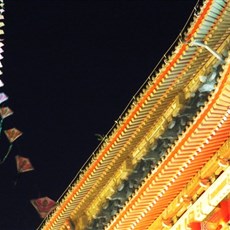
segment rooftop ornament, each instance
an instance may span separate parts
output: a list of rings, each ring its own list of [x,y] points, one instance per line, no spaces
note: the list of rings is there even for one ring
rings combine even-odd
[[[219,54],[207,45],[199,41],[195,40],[189,44],[191,45],[189,46],[198,46],[202,47],[206,49],[219,60],[223,63],[225,63],[225,62],[220,54]]]

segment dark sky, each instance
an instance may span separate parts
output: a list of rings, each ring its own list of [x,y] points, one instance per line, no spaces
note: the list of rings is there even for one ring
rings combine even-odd
[[[6,104],[14,111],[14,115],[6,119],[4,123],[4,130],[15,126],[25,134],[15,142],[13,149],[5,164],[0,166],[0,230],[34,230],[42,221],[30,203],[30,199],[47,196],[54,200],[58,199],[86,160],[100,143],[95,134],[106,134],[113,125],[134,95],[166,51],[174,41],[184,26],[197,1],[193,0],[152,0],[126,1],[112,0],[108,1],[46,0],[5,0],[5,39],[2,80],[6,85],[1,89],[10,97]],[[18,154],[30,158],[35,171],[17,175],[14,156]],[[0,145],[7,144],[2,141]]]

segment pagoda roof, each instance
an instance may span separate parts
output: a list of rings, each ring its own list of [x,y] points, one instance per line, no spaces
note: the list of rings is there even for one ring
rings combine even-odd
[[[50,213],[39,228],[49,230],[68,229],[69,218],[75,223],[87,222],[92,223],[99,217],[100,212],[103,208],[106,200],[111,199],[123,189],[125,180],[133,175],[136,179],[140,173],[135,173],[142,162],[150,159],[152,163],[143,178],[139,178],[140,182],[126,199],[117,212],[112,215],[110,220],[106,222],[106,229],[146,229],[152,224],[153,220],[158,218],[171,201],[177,197],[181,190],[215,153],[229,136],[230,123],[229,118],[229,102],[230,89],[229,70],[230,72],[228,53],[230,40],[229,27],[230,2],[207,0],[196,6],[193,15],[165,57],[149,76],[144,84],[133,98],[116,123],[104,138],[102,142],[76,176],[59,200],[56,209]],[[182,119],[182,115],[188,112],[188,108],[195,111],[189,111],[192,118],[187,120],[181,132],[174,134],[175,138],[161,153],[158,147],[158,155],[150,153],[161,140],[165,141],[164,134],[170,131],[170,127],[177,122],[176,117]],[[202,103],[197,107],[201,95],[205,95]],[[206,81],[215,75],[214,84]],[[194,97],[197,101],[194,109]]]

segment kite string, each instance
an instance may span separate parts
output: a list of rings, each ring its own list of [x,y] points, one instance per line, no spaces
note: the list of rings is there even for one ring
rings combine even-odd
[[[4,157],[0,162],[0,165],[4,163],[12,149],[13,145],[14,144],[10,144],[10,145],[7,152]]]
[[[3,124],[3,119],[1,119],[0,122],[0,133],[1,135]]]

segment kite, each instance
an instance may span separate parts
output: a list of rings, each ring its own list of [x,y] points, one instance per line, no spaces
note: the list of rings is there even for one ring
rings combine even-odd
[[[34,168],[31,163],[29,159],[25,157],[19,156],[21,155],[17,155],[15,156],[16,164],[16,165],[18,173],[22,173],[34,170]]]
[[[16,164],[17,172],[18,172],[17,176],[14,182],[14,186],[16,186],[20,177],[19,177],[21,173],[24,173],[29,171],[33,171],[34,169],[34,168],[29,159],[30,158],[28,158],[18,155],[15,156]]]
[[[45,218],[48,214],[50,212],[56,207],[56,202],[51,199],[48,197],[41,197],[43,198],[33,199],[30,201],[31,203],[37,211],[41,218]]]
[[[13,145],[13,142],[17,139],[22,135],[22,132],[15,128],[10,128],[12,129],[4,130],[4,132],[7,138],[10,143],[9,148],[8,146],[8,150],[2,160],[0,158],[0,164],[3,164],[7,158],[12,149]]]
[[[0,87],[3,87],[4,85],[5,84],[1,81],[3,80],[0,80]]]
[[[11,144],[22,135],[22,132],[15,128],[12,128],[4,131],[7,138]]]
[[[13,114],[13,111],[8,107],[1,107],[0,110],[0,115],[2,119],[2,120]]]
[[[0,134],[2,130],[2,126],[4,119],[13,114],[13,111],[8,107],[1,107],[0,110],[0,118],[1,116],[0,125]]]
[[[7,99],[8,101],[8,96],[4,93],[0,93],[0,104],[6,101]]]

